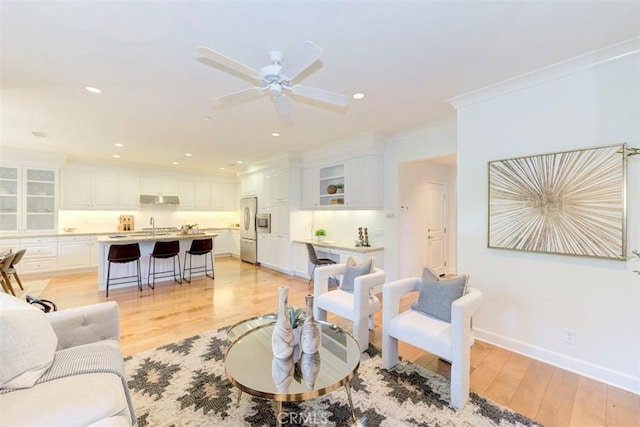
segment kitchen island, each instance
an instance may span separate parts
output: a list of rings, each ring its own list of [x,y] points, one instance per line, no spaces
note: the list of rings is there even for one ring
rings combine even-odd
[[[178,240],[180,245],[179,257],[181,270],[181,274],[184,267],[185,252],[190,248],[193,239],[212,238],[213,242],[213,253],[215,249],[215,238],[219,235],[215,233],[185,234],[177,233],[123,233],[98,237],[98,290],[102,291],[106,290],[106,285],[108,266],[108,256],[110,245],[136,243],[140,244],[140,265],[143,285],[147,283],[150,254],[153,250],[155,242],[162,241]],[[111,273],[112,277],[136,275],[136,262],[126,264],[111,263]],[[172,269],[172,259],[156,259],[156,267],[158,271]],[[206,256],[192,256],[193,268],[204,266]],[[137,286],[137,282],[133,281],[131,283],[111,284],[110,289],[132,286]],[[172,278],[156,279],[156,287],[161,280],[173,282]],[[204,271],[198,273],[194,272],[193,277],[204,275]],[[215,269],[215,256],[213,265]]]

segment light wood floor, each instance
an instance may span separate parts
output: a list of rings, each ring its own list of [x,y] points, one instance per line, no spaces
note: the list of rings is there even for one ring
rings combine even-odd
[[[289,286],[289,303],[297,307],[304,307],[304,296],[311,291],[305,280],[280,274],[264,268],[258,268],[233,258],[217,258],[216,263],[216,280],[196,278],[189,284],[178,285],[172,282],[157,284],[155,290],[147,289],[140,293],[136,287],[111,290],[109,300],[117,301],[121,310],[122,349],[125,355],[130,355],[206,331],[235,323],[246,318],[275,311],[277,307],[277,286]],[[550,427],[640,426],[640,396],[604,384],[477,340],[472,350],[471,387],[478,394],[497,402]],[[60,309],[105,301],[104,292],[97,292],[97,273],[88,273],[53,277],[41,297],[55,301]],[[401,356],[448,376],[448,365],[429,354],[408,345],[401,348]],[[371,338],[372,344],[381,347],[381,313],[375,316],[376,326]],[[331,316],[328,320],[350,329],[350,322]]]

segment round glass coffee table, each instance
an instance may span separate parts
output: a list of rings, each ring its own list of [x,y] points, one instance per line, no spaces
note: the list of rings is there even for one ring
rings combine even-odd
[[[336,390],[344,385],[348,398],[353,421],[356,421],[349,382],[356,374],[360,361],[360,351],[357,341],[350,333],[335,325],[325,322],[317,321],[321,336],[321,345],[318,353],[311,355],[300,353],[296,346],[293,357],[283,360],[274,358],[271,346],[271,338],[275,323],[275,317],[268,319],[261,318],[248,319],[251,325],[240,323],[230,328],[230,338],[232,342],[226,354],[225,363],[226,374],[231,383],[239,389],[237,401],[238,406],[242,392],[259,397],[271,399],[275,402],[276,425],[280,427],[282,419],[282,401],[301,401],[318,397]],[[237,333],[244,330],[242,334]]]

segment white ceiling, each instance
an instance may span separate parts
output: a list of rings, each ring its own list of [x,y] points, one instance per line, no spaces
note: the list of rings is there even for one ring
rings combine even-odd
[[[177,160],[180,168],[215,171],[237,161],[252,162],[286,150],[301,151],[370,131],[385,133],[433,122],[456,114],[444,100],[640,35],[640,1],[613,2],[559,1],[194,1],[0,1],[1,106],[0,148],[35,150],[111,162],[113,153],[121,153],[120,161],[167,167]],[[195,47],[205,45],[257,70],[268,63],[268,50],[284,51],[284,59],[307,39],[324,48],[324,63],[300,83],[344,94],[364,92],[367,98],[353,103],[345,113],[293,101],[293,127],[282,127],[269,97],[225,109],[214,109],[211,99],[252,86],[246,81],[196,61]],[[92,94],[84,90],[85,85],[102,89],[102,94]],[[33,137],[32,131],[44,132],[46,138]],[[280,138],[271,137],[271,132],[281,132]],[[124,148],[113,147],[116,142],[124,143]]]

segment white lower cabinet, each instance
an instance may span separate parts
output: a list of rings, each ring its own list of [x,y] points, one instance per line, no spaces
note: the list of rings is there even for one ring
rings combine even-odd
[[[219,235],[215,239],[216,242],[215,247],[215,255],[226,255],[230,253],[230,232],[227,230],[221,230],[215,232]]]
[[[67,236],[58,238],[58,269],[61,270],[70,269],[89,268],[91,265],[91,238],[88,236]]]
[[[274,269],[283,273],[290,274],[290,243],[288,235],[280,234],[265,234],[258,234],[258,262],[263,266]]]
[[[241,239],[239,230],[232,230],[230,231],[231,241],[231,254],[236,257],[240,257],[240,243]]]
[[[57,237],[52,237],[38,238],[35,237],[31,238],[20,238],[20,247],[26,249],[25,255],[19,265],[21,273],[37,273],[57,270],[57,255],[58,251],[57,244]]]

